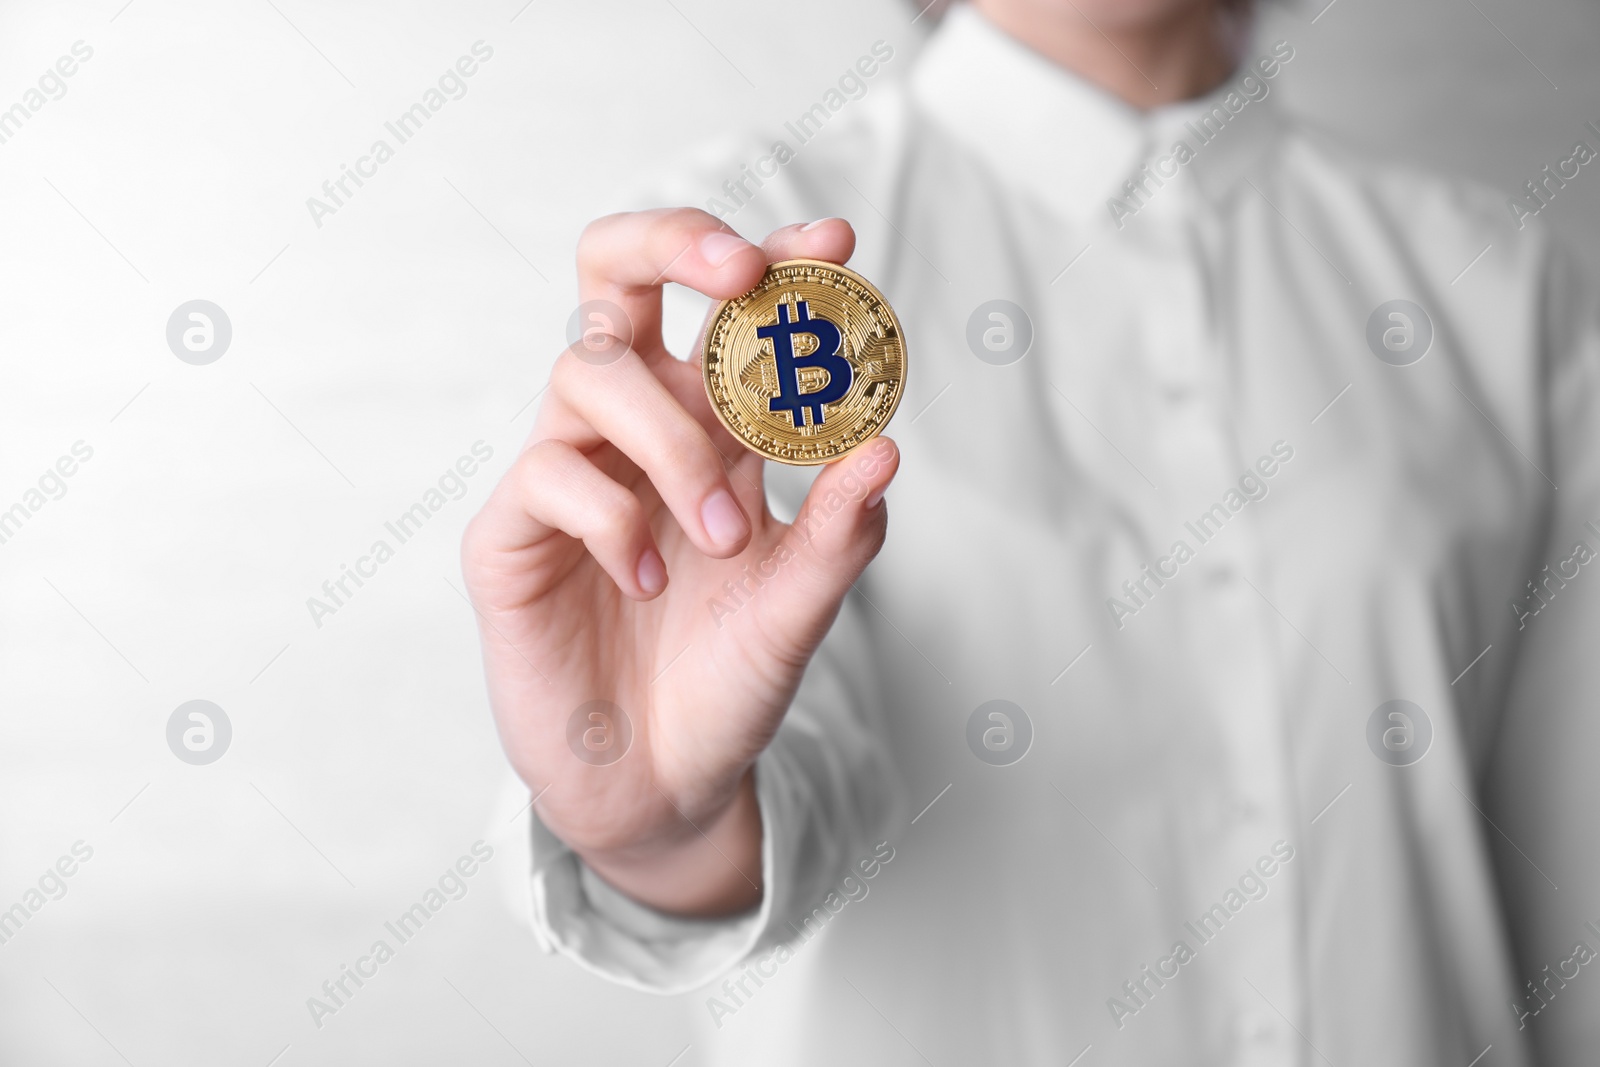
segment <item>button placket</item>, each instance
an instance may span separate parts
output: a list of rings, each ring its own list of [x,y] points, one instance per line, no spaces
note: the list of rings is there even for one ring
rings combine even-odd
[[[1213,858],[1198,865],[1196,876],[1214,884],[1212,894],[1234,882],[1278,840],[1292,841],[1290,797],[1270,633],[1259,625],[1260,600],[1247,583],[1263,552],[1249,509],[1246,505],[1196,548],[1196,582],[1182,583],[1172,606],[1186,607],[1196,622],[1190,640],[1207,692],[1200,705],[1210,710],[1225,758],[1219,770],[1219,799],[1210,833]],[[1150,232],[1168,220],[1154,216],[1140,220],[1152,242],[1149,299],[1163,305],[1148,316],[1142,360],[1159,417],[1152,428],[1156,479],[1183,516],[1178,529],[1191,544],[1198,539],[1188,525],[1236,484],[1248,465],[1214,396],[1223,367],[1217,324],[1209,313],[1201,245],[1178,220],[1167,233]],[[1260,900],[1247,905],[1224,937],[1230,975],[1216,991],[1220,1010],[1236,1010],[1247,1022],[1236,1052],[1239,1063],[1292,1063],[1296,1053],[1285,1041],[1283,1020],[1239,976],[1245,977],[1293,1018],[1299,1013],[1296,866],[1291,862],[1278,869]]]

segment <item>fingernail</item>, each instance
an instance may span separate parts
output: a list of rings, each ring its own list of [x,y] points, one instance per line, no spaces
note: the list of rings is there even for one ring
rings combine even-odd
[[[800,232],[808,232],[828,222],[833,221],[835,217],[826,217],[808,223],[801,227]]]
[[[646,549],[640,556],[636,570],[636,574],[639,585],[648,594],[653,596],[659,593],[665,588],[667,577],[663,559],[655,548],[651,547]]]
[[[865,509],[870,510],[878,505],[883,499],[887,489],[887,484],[873,491],[865,500]]]
[[[702,255],[711,266],[720,267],[737,252],[750,245],[739,237],[718,231],[711,233],[702,238],[700,244]]]
[[[714,543],[724,547],[736,544],[749,532],[749,525],[741,509],[727,490],[719,489],[706,498],[701,509],[702,521],[708,534]]]

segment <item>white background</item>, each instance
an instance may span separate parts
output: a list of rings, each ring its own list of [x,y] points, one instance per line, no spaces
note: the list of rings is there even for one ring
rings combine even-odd
[[[102,0],[0,7],[0,108],[10,106],[78,39],[95,54],[0,151],[0,511],[81,439],[94,455],[0,552],[0,902],[6,909],[79,838],[95,855],[0,953],[0,1062],[219,1064],[618,1062],[697,1064],[705,1052],[702,997],[665,1000],[612,987],[539,950],[519,915],[510,780],[485,708],[474,629],[455,561],[460,529],[519,445],[576,295],[569,268],[576,233],[698,140],[743,129],[775,136],[880,37],[898,49],[886,77],[908,68],[923,26],[891,0],[759,5],[722,0],[314,4],[306,0]],[[1383,154],[1472,175],[1509,193],[1600,122],[1600,11],[1577,0],[1339,0],[1313,24],[1320,5],[1274,9],[1262,33],[1298,50],[1274,88],[1292,108]],[[313,1028],[305,1001],[481,837],[497,858],[336,1016]],[[480,38],[495,52],[455,99],[319,229],[304,204]],[[496,455],[342,610],[315,628],[305,602],[481,439]],[[175,706],[198,697],[223,706],[236,735],[220,763],[191,768],[167,750],[164,727]],[[232,347],[211,366],[187,366],[166,348],[167,316],[194,297],[217,302],[233,321]],[[1600,170],[1584,169],[1547,214],[1600,267]]]

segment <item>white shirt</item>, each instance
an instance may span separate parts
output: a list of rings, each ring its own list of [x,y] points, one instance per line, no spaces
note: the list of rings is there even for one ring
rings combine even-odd
[[[828,1063],[1504,1065],[1532,1063],[1536,1037],[1553,1063],[1582,1063],[1600,1034],[1579,942],[1599,951],[1600,879],[1593,842],[1596,662],[1600,581],[1575,545],[1600,548],[1596,316],[1592,295],[1538,227],[1519,232],[1496,196],[1361,159],[1305,132],[1283,115],[1255,58],[1209,100],[1142,114],[1073,78],[958,5],[902,85],[872,84],[730,219],[747,236],[830,214],[850,218],[861,238],[853,264],[886,293],[906,327],[910,390],[889,430],[903,449],[886,546],[852,595],[758,772],[767,894],[758,912],[724,922],[678,922],[622,899],[536,824],[532,862],[535,923],[545,943],[620,983],[680,995],[705,1026],[695,1054],[710,1063]],[[1006,364],[982,345],[1019,337],[1016,315],[971,317],[993,298],[1024,308],[1034,336],[1026,355]],[[774,509],[792,516],[810,475],[772,468]],[[685,203],[717,196],[727,163],[674,192]],[[1432,332],[1411,312],[1373,314],[1393,299],[1420,304]],[[996,699],[1023,709],[1002,720],[974,710]],[[1258,47],[1276,77],[1293,49]]]

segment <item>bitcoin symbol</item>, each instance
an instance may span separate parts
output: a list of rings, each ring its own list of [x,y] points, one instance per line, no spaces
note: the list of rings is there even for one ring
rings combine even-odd
[[[907,353],[902,328],[882,294],[861,276],[838,264],[798,258],[770,265],[758,284],[740,296],[722,302],[708,320],[700,355],[707,398],[722,424],[743,445],[767,459],[797,465],[821,464],[839,459],[881,432],[892,416],[905,391]]]
[[[769,400],[769,411],[788,412],[796,428],[806,425],[806,412],[813,426],[824,423],[823,405],[841,400],[849,389],[853,374],[849,360],[837,354],[843,339],[840,327],[827,319],[810,317],[808,302],[799,299],[795,305],[795,318],[791,321],[788,304],[780,302],[777,306],[777,324],[757,328],[757,337],[772,340],[780,395]],[[821,389],[802,393],[798,373],[802,367],[818,367],[826,372],[828,380]],[[795,334],[808,334],[817,340],[817,349],[808,355],[799,355],[794,351]]]

